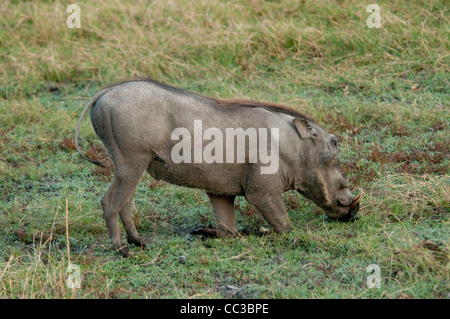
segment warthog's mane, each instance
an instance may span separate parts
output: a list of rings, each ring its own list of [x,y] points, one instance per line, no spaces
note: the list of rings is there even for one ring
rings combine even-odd
[[[209,98],[215,101],[219,105],[223,107],[251,107],[258,108],[258,107],[266,109],[272,112],[286,114],[294,117],[301,118],[305,119],[316,124],[318,123],[312,118],[294,109],[284,105],[276,103],[261,101],[250,100],[244,99],[225,99]]]
[[[145,82],[150,83],[164,89],[175,93],[198,97],[214,102],[216,105],[227,108],[240,107],[244,107],[263,108],[275,113],[280,113],[289,115],[295,117],[304,119],[312,122],[318,125],[317,121],[310,117],[294,109],[284,105],[276,103],[270,102],[252,100],[242,99],[225,99],[215,98],[188,91],[165,84],[157,81],[150,78],[137,78],[132,80],[124,81],[107,87],[112,87],[127,83],[134,82]]]

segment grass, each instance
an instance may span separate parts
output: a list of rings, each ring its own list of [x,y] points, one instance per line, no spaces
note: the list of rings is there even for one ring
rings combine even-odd
[[[7,1],[0,3],[0,50],[2,71],[0,79],[0,298],[423,298],[449,298],[448,228],[449,201],[449,71],[448,8],[444,1],[378,1],[382,11],[381,29],[368,29],[366,4],[356,1],[273,2],[269,1],[225,1],[104,2],[96,4],[81,0],[81,29],[66,28],[66,4],[58,1]],[[283,196],[295,229],[284,235],[246,236],[233,239],[202,239],[188,234],[193,227],[213,221],[209,204],[203,191],[172,186],[144,175],[136,193],[133,214],[137,228],[148,242],[146,251],[133,247],[133,258],[123,259],[111,250],[99,203],[111,178],[111,171],[103,171],[82,160],[73,149],[74,128],[82,107],[101,86],[136,76],[147,76],[192,91],[218,97],[240,97],[281,102],[309,114],[341,138],[340,155],[342,168],[353,187],[365,190],[359,221],[349,224],[329,221],[316,206],[292,192]],[[236,204],[239,228],[261,226],[265,221],[241,198]],[[101,146],[88,120],[82,125],[82,147],[93,155],[101,153]],[[81,289],[72,290],[66,287],[68,263],[81,266]],[[380,265],[381,289],[367,288],[368,265]],[[66,220],[69,226],[70,261],[67,246]]]

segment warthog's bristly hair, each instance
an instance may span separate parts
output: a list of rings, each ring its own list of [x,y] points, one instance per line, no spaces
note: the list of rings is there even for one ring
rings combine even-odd
[[[273,112],[286,114],[295,117],[299,117],[314,123],[314,124],[319,125],[316,120],[294,109],[284,105],[276,103],[252,100],[242,99],[223,99],[210,97],[188,91],[171,86],[157,81],[150,78],[145,78],[139,77],[134,79],[121,82],[111,85],[106,88],[108,88],[131,82],[147,82],[158,86],[164,89],[181,94],[185,94],[192,95],[204,98],[214,102],[218,105],[222,107],[256,107],[254,108],[261,107]]]
[[[267,109],[273,112],[286,114],[295,117],[299,117],[312,122],[318,125],[316,121],[312,118],[296,110],[284,105],[270,102],[259,101],[242,99],[223,99],[209,98],[213,100],[218,104],[223,107],[237,107],[241,106],[246,107],[259,107]]]

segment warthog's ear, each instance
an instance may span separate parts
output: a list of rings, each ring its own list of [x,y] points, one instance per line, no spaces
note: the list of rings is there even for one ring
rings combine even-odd
[[[312,136],[315,136],[316,132],[314,128],[310,122],[306,119],[302,118],[295,118],[293,121],[294,125],[296,128],[301,138],[304,139],[308,138]]]

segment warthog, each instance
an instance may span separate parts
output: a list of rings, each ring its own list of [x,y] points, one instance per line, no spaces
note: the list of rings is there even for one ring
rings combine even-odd
[[[349,190],[349,185],[340,172],[337,159],[338,141],[335,135],[327,133],[315,120],[291,108],[278,104],[246,100],[229,100],[217,99],[189,92],[150,80],[139,79],[121,83],[101,90],[88,103],[80,116],[75,135],[76,150],[87,160],[102,167],[102,162],[92,160],[83,155],[78,146],[79,129],[86,112],[91,109],[91,122],[96,133],[103,143],[115,167],[113,181],[101,202],[104,217],[113,248],[125,256],[129,255],[129,250],[122,242],[118,224],[119,215],[124,225],[128,243],[140,246],[145,246],[135,227],[130,211],[131,202],[140,178],[145,170],[156,179],[183,186],[204,189],[209,197],[215,217],[216,226],[203,229],[204,233],[220,236],[232,236],[238,234],[235,216],[234,201],[236,196],[243,196],[254,205],[276,232],[282,232],[290,229],[290,221],[282,200],[282,194],[289,190],[295,190],[322,208],[330,218],[345,221],[353,219],[358,211],[361,194],[355,197]],[[229,155],[222,139],[233,127],[235,136],[227,137],[227,141],[241,140],[241,145],[233,145],[234,154]],[[179,141],[182,137],[200,135],[205,128],[213,128],[200,139]],[[271,155],[274,163],[261,162],[263,152]],[[261,134],[268,131],[277,133],[270,138]],[[271,172],[262,172],[269,165],[273,166]],[[180,155],[182,150],[184,156],[174,161],[174,155]],[[256,141],[260,149],[250,145]],[[257,139],[249,140],[256,137],[255,132],[260,133]],[[193,143],[195,148],[186,150]],[[241,159],[233,161],[235,155]],[[245,155],[237,154],[240,149]]]

